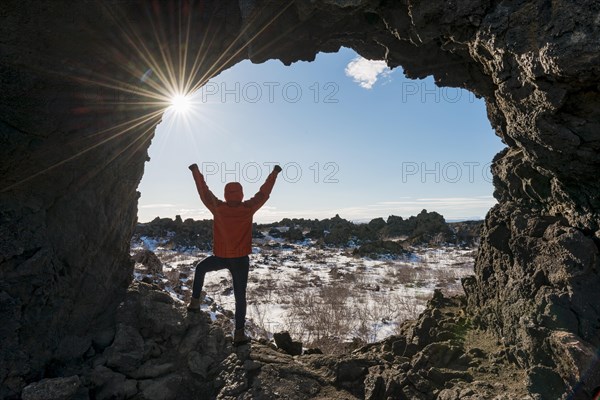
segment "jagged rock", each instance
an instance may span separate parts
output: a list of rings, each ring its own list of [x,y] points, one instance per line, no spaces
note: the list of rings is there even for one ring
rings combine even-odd
[[[286,354],[279,352],[268,347],[260,346],[260,352],[256,351],[256,346],[251,347],[252,350],[250,354],[251,359],[268,364],[276,364],[274,363],[282,364],[286,364],[292,362],[293,358]]]
[[[339,357],[327,356],[310,356],[303,362],[320,375],[327,378],[329,382],[339,388],[345,389],[347,392],[356,396],[362,396],[366,390],[364,384],[365,378],[369,372],[369,368],[375,366],[381,362],[378,358],[381,354],[374,356],[370,353],[363,355],[358,353],[354,356],[343,356]]]
[[[89,336],[85,337],[81,337],[70,335],[61,340],[55,356],[57,360],[66,361],[82,357],[90,348],[92,341]]]
[[[447,342],[438,342],[429,344],[422,350],[413,357],[412,365],[413,369],[424,369],[429,366],[434,366],[445,367],[450,365],[460,357],[463,353],[463,349],[459,346],[453,345]]]
[[[283,234],[283,237],[292,242],[300,241],[304,240],[304,236],[301,230],[293,227],[289,229]]]
[[[191,372],[199,375],[205,379],[208,375],[208,370],[213,364],[215,360],[209,355],[203,355],[195,351],[189,353],[187,360],[188,360],[188,367]]]
[[[128,325],[120,324],[118,326],[113,344],[106,350],[104,354],[106,358],[108,366],[124,373],[130,372],[139,367],[144,356],[144,341],[138,330]]]
[[[599,355],[597,349],[579,338],[573,333],[562,331],[552,332],[552,334],[549,339],[549,344],[554,354],[558,355],[557,359],[561,361],[558,367],[558,371],[561,376],[573,376],[577,381],[570,382],[574,387],[577,383],[585,380],[590,381],[596,381],[600,380]]]
[[[427,372],[427,377],[431,382],[439,387],[443,387],[451,381],[456,380],[466,382],[472,382],[473,379],[471,374],[467,372],[463,371],[458,371],[443,369],[435,367],[431,367]]]
[[[386,399],[395,395],[397,396],[401,389],[400,383],[406,379],[406,375],[401,371],[386,369],[379,366],[374,366],[369,369],[369,372],[364,381],[364,399],[369,400]]]
[[[304,350],[303,354],[309,355],[314,354],[323,354],[323,352],[321,349],[317,348],[309,348],[305,350]]]
[[[115,336],[115,327],[109,327],[98,331],[93,334],[92,339],[92,343],[94,347],[101,351],[108,347],[112,342]]]
[[[264,400],[276,398],[284,398],[301,400],[317,398],[317,394],[323,393],[329,388],[319,376],[294,364],[285,365],[277,364],[268,364],[261,367],[259,375],[253,379],[252,384],[248,389],[247,393],[250,395],[245,398],[252,398]],[[339,394],[332,398],[338,398],[342,399],[347,398],[348,393],[343,391],[335,391]],[[325,394],[322,398],[328,398]]]
[[[86,377],[93,386],[101,386],[110,380],[115,379],[125,379],[125,375],[114,371],[107,367],[103,365],[99,365],[94,367],[91,371],[89,371]]]
[[[153,251],[145,249],[140,251],[139,251],[132,256],[132,259],[137,263],[139,263],[145,266],[147,270],[147,273],[154,274],[158,273],[162,273],[163,269],[162,263]]]
[[[448,224],[451,230],[454,232],[456,243],[460,245],[474,246],[478,245],[481,234],[481,231],[483,227],[483,221],[464,221],[462,222],[453,222]]]
[[[191,219],[182,220],[176,216],[175,220],[168,218],[156,218],[150,222],[146,223],[138,223],[135,228],[133,238],[134,241],[139,241],[141,237],[158,237],[166,239],[161,245],[168,248],[177,248],[184,249],[194,246],[204,250],[210,250],[212,245],[212,220],[205,220],[195,221]]]
[[[378,240],[380,241],[375,241],[364,244],[354,250],[353,251],[353,255],[366,256],[373,258],[376,258],[381,255],[387,255],[396,256],[403,255],[408,253],[400,243],[392,241],[384,240]]]
[[[103,366],[96,366],[90,373],[88,378],[92,386],[93,399],[94,398],[98,400],[121,399],[129,398],[133,396],[137,393],[137,380],[127,379],[125,375],[120,373],[115,372],[108,368]]]
[[[73,399],[81,387],[81,383],[78,376],[70,376],[72,377],[58,378],[44,379],[38,382],[33,383],[27,386],[23,389],[22,398],[24,400],[68,400]]]
[[[135,370],[129,373],[128,375],[135,379],[143,379],[154,378],[165,375],[175,370],[176,366],[174,362],[162,362],[161,360],[151,359],[145,363]]]
[[[180,398],[188,396],[205,395],[214,391],[213,377],[223,368],[221,364],[231,352],[231,345],[219,327],[210,325],[210,319],[202,313],[192,314],[186,312],[184,307],[173,301],[169,296],[152,286],[133,282],[116,316],[119,322],[113,343],[101,354],[94,357],[93,362],[94,368],[86,377],[85,384],[96,398],[127,398],[134,395],[146,399],[159,399]],[[160,322],[156,317],[150,318],[148,314],[155,308],[160,309]]]
[[[288,331],[284,332],[280,332],[273,335],[275,342],[278,348],[279,348],[288,354],[293,356],[302,354],[302,342],[293,341]]]
[[[541,399],[548,399],[557,397],[564,394],[564,383],[560,375],[549,367],[543,366],[535,366],[529,370],[528,383],[528,387],[529,391],[540,395]]]
[[[180,389],[179,385],[182,381],[182,377],[177,374],[173,374],[152,380],[143,380],[139,382],[139,387],[143,399],[152,400],[172,400],[177,398],[177,393]]]
[[[337,365],[337,373],[336,380],[338,383],[345,382],[350,382],[354,383],[363,379],[366,375],[371,362],[365,360],[357,359],[353,359],[349,360],[341,360]]]
[[[235,353],[231,353],[224,361],[221,365],[222,370],[216,380],[216,385],[221,387],[219,394],[217,398],[222,399],[235,398],[248,388],[248,381],[246,371]]]
[[[213,398],[226,399],[267,399],[285,397],[295,399],[329,398],[352,399],[360,398],[377,399],[395,398],[428,399],[449,385],[455,385],[457,392],[444,392],[450,398],[457,393],[467,393],[476,376],[485,376],[492,363],[487,358],[481,349],[475,346],[463,347],[468,335],[464,332],[457,336],[463,339],[446,342],[437,342],[435,333],[445,329],[459,332],[465,328],[457,308],[465,303],[459,299],[447,299],[439,293],[428,303],[428,307],[418,320],[406,323],[403,329],[409,335],[391,337],[380,343],[371,344],[357,350],[351,355],[340,357],[314,355],[290,356],[258,342],[235,348],[223,342],[224,333],[216,326],[209,328],[207,319],[191,314],[185,333],[167,341],[157,332],[146,330],[150,337],[142,338],[144,344],[143,363],[125,374],[114,371],[102,365],[96,366],[85,378],[85,384],[95,398],[123,398],[134,395],[144,398],[177,398],[199,393]],[[432,333],[431,342],[423,347],[413,344],[416,354],[411,358],[395,354],[409,341],[420,335],[423,328]],[[135,328],[120,324],[115,341],[98,359],[122,360],[114,355],[129,330]],[[140,295],[139,285],[134,283],[125,301],[138,311],[147,302]],[[488,398],[493,391],[475,386],[471,398]],[[493,362],[495,369],[512,368],[504,357]],[[172,302],[170,309],[173,314],[185,315],[183,308]],[[489,363],[479,371],[468,366],[477,360],[481,363]],[[128,362],[131,358],[127,347],[122,357]],[[161,347],[162,351],[152,352],[147,347]],[[147,286],[147,298],[156,298]],[[143,326],[145,318],[131,321]],[[177,321],[172,315],[168,320]],[[488,347],[497,344],[495,340]]]
[[[209,353],[216,353],[217,344],[212,342],[207,344],[207,336],[214,337],[211,335],[209,335],[209,326],[198,324],[200,325],[194,325],[190,327],[181,341],[178,349],[179,353],[183,355],[188,354],[193,351],[199,348],[201,344]]]
[[[134,282],[128,290],[127,296],[125,300],[120,306],[117,312],[117,320],[122,323],[137,327],[141,333],[146,332],[164,338],[180,337],[187,330],[190,321],[194,318],[206,318],[201,312],[198,316],[186,318],[182,312],[174,312],[175,301],[169,294],[156,288],[151,285],[139,282]]]
[[[260,362],[253,360],[248,359],[244,361],[244,369],[248,372],[256,371],[257,370],[261,368],[264,364]]]

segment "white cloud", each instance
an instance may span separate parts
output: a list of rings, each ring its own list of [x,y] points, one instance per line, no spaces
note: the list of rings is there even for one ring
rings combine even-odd
[[[362,87],[366,89],[371,89],[379,77],[387,77],[391,72],[384,61],[380,60],[368,60],[362,57],[358,56],[351,61],[345,68],[345,74],[350,77]]]
[[[169,208],[176,207],[176,205],[175,204],[165,203],[158,203],[156,204],[149,204],[139,205],[139,208],[147,209],[148,208]]]

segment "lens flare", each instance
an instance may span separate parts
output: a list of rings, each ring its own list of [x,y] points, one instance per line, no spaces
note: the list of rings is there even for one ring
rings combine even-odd
[[[180,94],[175,94],[171,99],[171,109],[172,109],[177,113],[184,113],[188,111],[191,107],[191,101],[189,96],[184,95]]]
[[[190,95],[197,91],[213,77],[239,59],[241,54],[295,2],[281,2],[282,6],[278,12],[265,20],[260,12],[255,12],[246,18],[244,27],[225,48],[213,48],[214,35],[209,34],[214,27],[216,11],[204,13],[204,2],[197,2],[197,8],[193,9],[188,5],[195,2],[181,1],[182,7],[175,12],[170,1],[162,8],[162,2],[146,2],[148,9],[139,15],[146,18],[143,30],[122,15],[118,7],[108,7],[104,10],[114,23],[118,46],[112,39],[105,47],[111,60],[122,68],[118,74],[91,73],[88,68],[73,71],[62,69],[44,71],[58,78],[84,85],[87,93],[98,93],[98,97],[90,97],[87,104],[81,106],[77,112],[92,116],[111,111],[124,118],[113,125],[88,134],[84,142],[78,135],[73,135],[72,150],[71,154],[57,161],[32,163],[41,167],[10,179],[12,183],[0,189],[1,194],[68,163],[114,141],[131,136],[131,140],[105,159],[106,166],[118,157],[130,157],[149,143],[152,138],[156,125],[161,122],[164,111],[171,110],[178,115],[170,120],[189,125],[193,117],[207,118],[194,105]],[[278,45],[280,38],[262,45],[258,50]],[[195,24],[198,19],[207,22],[199,29]],[[42,160],[50,159],[46,153],[39,153]],[[218,56],[207,57],[208,53],[218,51]],[[295,29],[295,25],[289,28],[289,33]],[[98,172],[104,167],[98,165]],[[164,18],[166,12],[168,16],[174,18]],[[93,174],[86,175],[88,180]]]

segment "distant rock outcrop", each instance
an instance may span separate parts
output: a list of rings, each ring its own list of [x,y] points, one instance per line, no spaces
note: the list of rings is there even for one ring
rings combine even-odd
[[[138,223],[135,228],[133,235],[133,241],[143,240],[144,238],[157,239],[161,240],[161,245],[170,248],[184,249],[194,247],[204,250],[210,249],[212,245],[212,220],[199,220],[187,219],[184,221],[177,215],[175,220],[168,218],[161,218],[157,217],[152,221],[145,223]]]
[[[405,220],[401,217],[394,216],[390,216],[387,221],[386,225],[382,230],[383,235],[392,237],[403,236],[408,236],[408,241],[412,244],[424,244],[433,242],[442,243],[454,241],[453,232],[446,223],[442,215],[436,212],[427,212],[427,210],[423,210],[416,216],[412,216]]]
[[[266,224],[253,223],[253,238],[260,239],[264,238],[263,232],[272,238],[283,239],[292,242],[299,242],[309,239],[315,240],[320,245],[345,247],[351,244],[357,243],[365,248],[358,254],[373,255],[381,250],[380,254],[403,254],[401,245],[392,243],[388,238],[392,237],[395,242],[403,242],[405,246],[416,245],[438,245],[447,243],[471,246],[478,241],[483,221],[470,221],[459,223],[446,223],[443,216],[436,212],[429,212],[423,210],[416,216],[412,216],[407,219],[392,215],[388,217],[387,222],[382,218],[376,218],[367,223],[354,223],[337,215],[333,218],[320,220],[286,218],[278,222]],[[158,218],[146,223],[138,223],[134,231],[133,242],[137,243],[150,240],[165,248],[182,249],[194,247],[204,250],[210,249],[212,238],[212,220],[195,221],[187,218],[183,223],[178,215],[175,221],[169,218]]]
[[[479,220],[480,221],[473,221],[451,222],[447,224],[453,232],[455,241],[456,244],[463,245],[474,246],[478,246],[482,231],[483,227],[483,221]]]
[[[388,241],[380,240],[363,244],[359,247],[355,248],[353,252],[354,255],[365,256],[373,258],[376,258],[383,255],[396,256],[405,255],[409,253],[400,243],[393,241]]]

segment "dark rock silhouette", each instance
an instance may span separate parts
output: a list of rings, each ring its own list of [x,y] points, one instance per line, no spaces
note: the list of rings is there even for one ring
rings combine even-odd
[[[401,247],[395,245],[388,240],[384,240],[387,244],[382,246],[382,238],[391,238],[406,245],[438,245],[444,243],[472,245],[479,241],[483,221],[469,221],[454,223],[447,223],[442,215],[436,212],[429,212],[423,210],[416,216],[412,216],[406,219],[392,215],[388,217],[387,222],[382,218],[376,218],[366,224],[349,221],[338,216],[328,219],[318,220],[287,218],[275,223],[253,225],[253,238],[264,238],[263,232],[274,238],[281,238],[291,242],[300,242],[307,238],[317,240],[319,245],[338,246],[347,246],[351,244],[369,244],[367,254],[375,254],[374,249],[382,249],[383,254],[402,254]],[[132,241],[136,244],[143,240],[152,239],[163,247],[184,250],[194,247],[204,250],[210,249],[212,238],[212,220],[196,221],[189,219],[182,223],[172,219],[158,217],[149,222],[136,224]],[[135,262],[140,262],[137,258],[143,255],[134,255]]]
[[[23,400],[44,400],[48,399],[67,400],[79,397],[84,399],[86,395],[85,390],[80,394],[77,393],[81,391],[81,384],[79,376],[75,375],[64,378],[55,378],[45,379],[27,386],[23,391],[22,396]]]
[[[380,255],[387,255],[396,256],[410,253],[404,249],[402,245],[398,243],[393,241],[389,241],[379,240],[380,241],[375,241],[364,244],[354,250],[352,254],[363,256],[367,256],[373,258],[375,258]]]
[[[448,223],[449,227],[453,231],[455,243],[460,245],[464,244],[470,246],[479,244],[479,240],[481,236],[481,231],[483,227],[483,221],[463,221],[461,222],[452,222]]]
[[[335,51],[344,45],[371,59],[385,59],[390,67],[402,66],[408,78],[422,78],[432,74],[439,85],[465,88],[484,98],[493,128],[508,147],[495,157],[492,167],[497,204],[486,217],[474,278],[465,281],[469,317],[476,326],[499,338],[507,359],[526,372],[530,390],[541,396],[587,399],[600,387],[595,349],[600,347],[599,249],[600,245],[600,188],[599,91],[600,67],[598,3],[590,0],[542,2],[346,1],[287,2],[218,0],[176,4],[136,0],[125,2],[63,2],[37,3],[10,1],[0,2],[0,77],[0,238],[0,340],[0,397],[15,398],[32,382],[71,376],[64,366],[86,357],[85,343],[106,344],[107,332],[118,326],[117,308],[124,299],[134,266],[127,252],[136,217],[137,188],[161,105],[151,106],[143,91],[156,89],[147,83],[148,61],[166,51],[179,66],[181,18],[191,21],[189,52],[203,54],[197,80],[207,79],[245,58],[258,63],[275,57],[288,65],[297,60],[313,60],[317,51]],[[334,384],[354,396],[363,387],[368,398],[379,398],[401,389],[403,397],[418,398],[420,392],[447,399],[493,391],[477,382],[438,390],[434,384],[450,377],[431,365],[427,381],[409,361],[388,361],[398,369],[385,367],[385,354],[354,361],[347,375],[301,374],[302,367],[271,364],[261,369],[264,399],[271,395],[270,381],[284,395],[304,381],[303,394]],[[242,368],[248,381],[232,379],[228,396],[257,388],[252,365],[231,360],[218,382],[226,382]],[[176,373],[139,384],[146,393],[165,393],[186,386],[186,376]],[[182,336],[176,317],[171,327],[148,316],[152,334]],[[401,358],[425,350],[419,341],[407,343]],[[125,393],[131,388],[126,379],[116,375],[112,381]],[[491,372],[486,378],[491,383],[499,377]],[[137,54],[141,44],[151,54]],[[380,376],[362,375],[380,369]],[[188,57],[187,72],[196,58]]]
[[[150,250],[145,249],[138,252],[132,256],[133,260],[137,263],[139,263],[145,266],[147,270],[147,272],[153,274],[158,273],[162,273],[163,267],[162,263],[158,257]]]
[[[395,216],[390,216],[382,230],[383,235],[392,237],[401,236],[407,236],[410,243],[415,244],[424,244],[433,241],[435,237],[438,237],[438,242],[452,242],[454,238],[453,232],[447,224],[442,215],[436,212],[427,212],[427,210],[423,210],[416,216],[412,216],[405,220],[401,217]]]
[[[290,332],[280,332],[274,334],[275,345],[286,353],[293,356],[302,354],[302,343],[297,341],[293,341],[289,333]]]
[[[134,232],[134,239],[139,240],[146,237],[151,238],[158,238],[165,239],[165,242],[160,244],[174,248],[184,250],[191,247],[196,247],[203,250],[207,250],[211,248],[212,244],[212,220],[199,220],[187,219],[182,222],[181,218],[173,220],[170,218],[161,218],[157,217],[149,222],[136,224]]]

